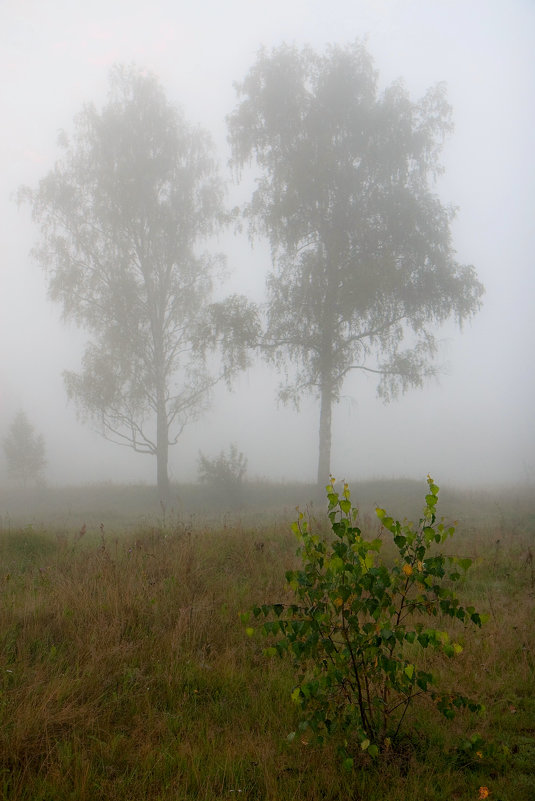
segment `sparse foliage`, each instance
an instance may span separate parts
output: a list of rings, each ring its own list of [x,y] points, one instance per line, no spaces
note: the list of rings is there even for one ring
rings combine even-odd
[[[15,417],[3,442],[9,476],[13,479],[19,481],[26,485],[28,481],[40,482],[43,478],[43,473],[47,463],[45,453],[45,445],[43,436],[36,433],[25,412],[21,410]]]
[[[240,101],[228,121],[236,172],[254,159],[261,172],[250,202],[243,209],[252,235],[265,234],[271,243],[274,268],[268,280],[267,328],[263,350],[287,375],[287,383],[281,388],[281,399],[297,403],[305,390],[320,397],[320,418],[318,483],[324,486],[330,471],[331,415],[348,374],[358,369],[378,376],[378,394],[385,402],[437,372],[433,362],[438,347],[432,329],[452,316],[460,325],[478,310],[483,290],[473,267],[457,263],[449,229],[455,212],[442,204],[430,186],[441,169],[438,159],[445,135],[452,130],[451,113],[442,85],[430,89],[420,101],[412,102],[400,81],[379,93],[373,61],[363,45],[356,43],[347,47],[330,46],[323,54],[284,45],[268,53],[263,51],[237,90]],[[288,360],[296,365],[295,377],[288,376]]]
[[[76,118],[73,139],[62,133],[58,142],[63,155],[35,191],[23,187],[19,198],[31,202],[34,219],[41,224],[41,242],[34,254],[48,272],[50,297],[62,305],[65,317],[88,329],[91,337],[83,358],[82,371],[65,373],[67,391],[84,417],[97,422],[106,437],[157,457],[157,479],[161,498],[168,495],[168,448],[176,443],[185,426],[198,418],[208,403],[212,387],[222,379],[227,381],[247,363],[246,344],[249,337],[256,338],[256,310],[240,295],[219,303],[210,303],[213,282],[223,267],[224,257],[205,251],[208,238],[224,223],[223,190],[209,137],[203,130],[189,125],[180,111],[169,104],[156,78],[134,68],[117,67],[112,70],[108,102],[101,111],[88,104]],[[222,359],[209,361],[209,354],[218,348]]]
[[[441,544],[454,533],[454,527],[436,521],[438,486],[429,477],[424,514],[418,525],[397,522],[382,509],[376,510],[383,529],[391,535],[398,556],[393,563],[381,558],[382,538],[366,539],[356,524],[357,509],[352,506],[347,483],[340,495],[335,489],[334,478],[327,489],[332,537],[323,538],[311,531],[302,513],[293,528],[300,542],[299,552],[303,568],[286,572],[287,584],[295,596],[295,603],[266,604],[253,608],[255,618],[265,618],[260,631],[274,640],[267,653],[291,656],[300,674],[291,698],[302,710],[300,732],[310,731],[320,743],[329,735],[338,735],[346,766],[351,768],[356,751],[364,751],[373,757],[393,746],[408,709],[421,697],[428,697],[448,720],[463,706],[477,712],[482,707],[457,693],[445,692],[436,687],[436,678],[420,655],[429,648],[453,658],[464,649],[441,628],[437,628],[434,619],[447,618],[480,626],[483,620],[473,607],[462,606],[451,586],[469,567],[472,560],[431,553],[433,543]]]

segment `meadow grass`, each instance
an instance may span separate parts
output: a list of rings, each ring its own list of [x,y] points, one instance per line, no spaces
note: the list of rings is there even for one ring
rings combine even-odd
[[[462,713],[451,723],[439,717],[430,704],[411,708],[398,749],[374,761],[363,755],[353,773],[342,772],[333,743],[318,749],[302,737],[289,744],[285,736],[296,727],[297,711],[289,699],[296,677],[289,661],[264,657],[262,640],[246,637],[238,615],[255,604],[289,600],[284,571],[296,566],[296,541],[286,521],[288,510],[278,516],[244,514],[215,525],[196,520],[144,522],[126,532],[95,525],[82,534],[78,528],[5,527],[0,538],[0,798],[27,801],[234,799],[361,799],[365,801],[429,801],[478,799],[480,787],[488,787],[491,801],[533,801],[535,797],[535,603],[533,507],[512,501],[509,507],[493,505],[465,517],[448,549],[475,560],[458,592],[490,618],[481,630],[456,628],[465,650],[454,660],[423,654],[445,686],[477,699],[487,707],[483,717]],[[466,746],[467,739],[477,732],[485,742],[480,755]],[[322,508],[312,509],[318,528],[323,525]],[[471,509],[472,496],[462,498],[459,507]]]

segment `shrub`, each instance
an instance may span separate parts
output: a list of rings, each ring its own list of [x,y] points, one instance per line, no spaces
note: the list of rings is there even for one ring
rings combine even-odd
[[[199,458],[199,478],[202,483],[206,483],[218,488],[227,489],[240,486],[246,473],[247,467],[247,459],[244,454],[238,451],[236,445],[232,444],[229,448],[227,455],[223,450],[216,458],[211,459],[205,456],[200,451]]]
[[[452,658],[463,650],[460,644],[451,641],[447,632],[435,627],[434,620],[445,616],[480,627],[482,619],[472,606],[463,607],[450,586],[468,569],[471,560],[431,553],[433,544],[442,544],[455,531],[435,519],[439,488],[429,476],[424,513],[417,526],[393,520],[382,508],[375,511],[383,529],[391,535],[396,554],[388,565],[382,554],[383,539],[366,539],[357,525],[357,509],[352,507],[347,483],[340,495],[335,489],[334,478],[327,487],[328,513],[332,534],[326,539],[311,532],[302,512],[293,529],[298,538],[302,568],[285,573],[296,603],[263,604],[252,609],[255,618],[264,620],[260,630],[273,641],[265,652],[270,655],[291,655],[298,670],[298,682],[291,697],[301,710],[300,731],[310,730],[319,743],[328,735],[339,734],[345,765],[351,767],[356,748],[374,756],[394,745],[408,709],[418,697],[428,696],[445,717],[451,719],[457,710],[468,706],[474,712],[483,708],[460,694],[438,691],[436,675],[418,666],[419,653],[430,648]],[[255,629],[248,625],[247,634],[252,635]]]

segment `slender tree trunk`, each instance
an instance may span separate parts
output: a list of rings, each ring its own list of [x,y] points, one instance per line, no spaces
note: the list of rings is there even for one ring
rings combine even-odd
[[[168,435],[167,416],[165,404],[163,396],[158,400],[157,421],[157,451],[156,455],[157,461],[157,483],[159,499],[163,504],[168,504],[170,493],[170,488],[168,474]]]
[[[336,335],[337,305],[337,291],[338,287],[337,268],[339,257],[337,243],[332,237],[328,228],[321,232],[321,242],[318,255],[323,263],[323,277],[324,295],[321,318],[322,334],[320,357],[320,380],[321,384],[320,397],[319,454],[317,480],[318,488],[322,489],[329,483],[331,467],[332,421],[332,407],[334,398],[333,365],[333,340]]]
[[[162,326],[164,299],[155,298],[155,307],[151,316],[151,327],[154,344],[155,382],[157,423],[156,442],[157,476],[157,484],[159,500],[162,505],[167,506],[170,496],[170,490],[168,472],[169,431],[167,413],[166,392],[167,384],[164,365],[165,364]],[[154,290],[150,284],[149,297]]]
[[[336,301],[334,283],[330,274],[326,248],[322,247],[322,256],[326,264],[326,287],[322,318],[322,337],[320,371],[321,376],[319,442],[319,452],[317,482],[319,489],[323,489],[329,481],[331,467],[330,462],[331,456],[332,426],[333,382],[332,378],[334,310]]]
[[[319,453],[317,482],[319,487],[324,487],[328,483],[330,476],[331,441],[332,437],[331,429],[332,419],[332,406],[333,400],[331,382],[327,380],[322,381],[321,394],[320,420],[319,431]]]

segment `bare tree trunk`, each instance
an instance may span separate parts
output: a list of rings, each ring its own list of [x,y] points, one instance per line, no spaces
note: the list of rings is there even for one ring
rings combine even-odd
[[[317,482],[319,487],[324,487],[328,483],[330,476],[330,468],[331,446],[332,435],[331,431],[332,417],[332,407],[333,399],[330,381],[323,381],[321,391],[320,425],[319,428],[319,453]]]
[[[159,399],[158,403],[157,420],[157,451],[156,455],[157,461],[157,483],[159,499],[163,504],[167,504],[170,496],[170,488],[168,474],[168,452],[169,448],[168,441],[168,436],[167,415],[164,399]]]

